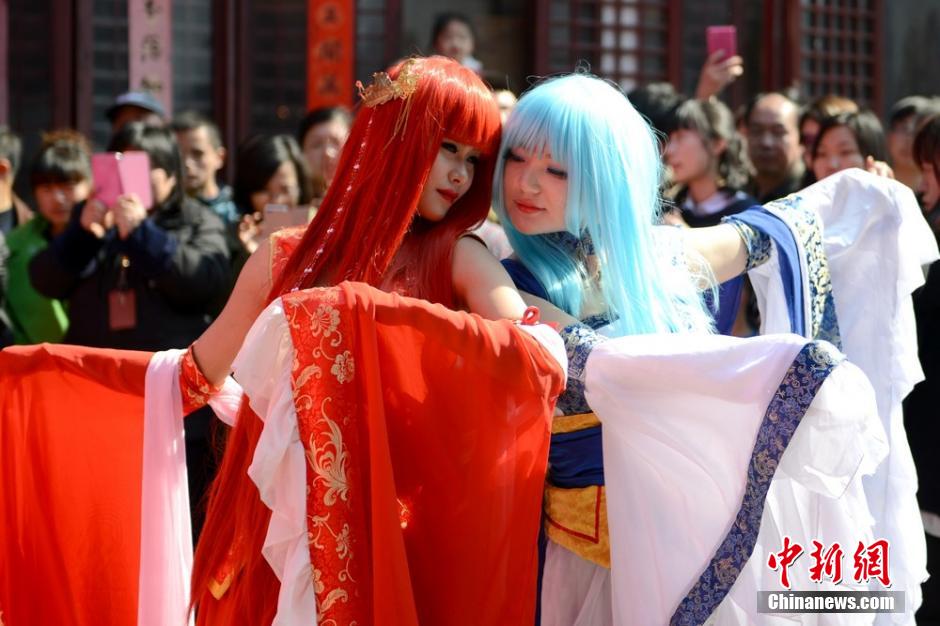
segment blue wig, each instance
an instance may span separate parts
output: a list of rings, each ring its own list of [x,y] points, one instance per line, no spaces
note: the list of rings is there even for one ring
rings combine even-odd
[[[581,254],[574,253],[554,235],[524,235],[514,228],[505,209],[503,184],[506,151],[517,147],[533,153],[550,152],[553,159],[566,167],[568,174],[566,230],[577,237],[591,236],[600,271],[601,294],[617,335],[711,329],[712,324],[695,281],[683,263],[676,266],[677,247],[662,244],[680,239],[654,226],[661,218],[660,189],[662,168],[658,146],[652,130],[617,87],[599,78],[580,73],[546,80],[523,95],[505,124],[494,184],[494,206],[520,261],[536,276],[556,306],[579,318],[588,274]]]

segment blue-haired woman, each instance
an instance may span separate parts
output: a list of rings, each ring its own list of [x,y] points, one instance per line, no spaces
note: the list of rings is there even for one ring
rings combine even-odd
[[[569,356],[568,384],[556,407],[546,485],[540,602],[542,625],[642,623],[698,623],[714,613],[738,577],[742,586],[763,575],[755,562],[740,576],[751,553],[763,548],[756,536],[764,503],[760,487],[738,470],[752,456],[776,465],[789,439],[770,434],[775,451],[758,450],[754,442],[767,434],[760,419],[783,375],[795,375],[799,358],[814,357],[823,381],[836,368],[836,352],[796,336],[757,344],[716,337],[701,294],[765,260],[778,238],[749,216],[729,218],[729,223],[690,231],[661,225],[660,181],[663,169],[654,133],[616,86],[583,73],[545,80],[523,96],[504,127],[500,160],[495,173],[494,202],[516,255],[503,263],[519,289],[542,308],[542,317],[560,323]],[[638,434],[614,455],[610,447],[617,424],[602,407],[638,401],[666,416],[670,402],[689,402],[681,378],[669,381],[692,356],[709,355],[711,372],[690,375],[703,380],[724,370],[732,388],[706,392],[698,419],[699,437],[684,452],[680,441],[690,433],[667,428],[655,436],[641,426]],[[650,363],[661,372],[640,372],[654,378],[637,383],[639,394],[653,399],[624,398],[623,371],[642,369]],[[722,440],[723,418],[746,405],[761,414]],[[632,480],[641,482],[624,491],[635,505],[624,529],[623,501],[612,504],[614,478],[622,486]],[[651,482],[613,472],[639,461]],[[748,535],[727,520],[757,511]],[[722,623],[742,617],[735,597],[725,604]],[[849,519],[845,503],[833,498],[834,518]],[[762,383],[739,384],[743,372],[757,371]],[[633,344],[605,339],[656,334]],[[618,554],[649,561],[623,567]],[[732,526],[723,542],[714,532],[723,525]],[[800,410],[807,412],[814,395],[808,395]],[[611,360],[608,347],[616,344],[620,353]],[[629,555],[630,550],[646,541],[641,554]],[[769,472],[763,487],[764,496],[774,471]],[[666,509],[679,514],[657,519]],[[756,401],[750,385],[761,387]],[[722,474],[726,462],[736,473]],[[711,557],[722,567],[706,567]]]

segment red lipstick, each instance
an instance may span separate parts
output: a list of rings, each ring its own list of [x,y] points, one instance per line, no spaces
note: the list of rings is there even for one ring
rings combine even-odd
[[[539,212],[543,210],[539,207],[527,204],[522,202],[516,201],[515,204],[518,210],[524,213],[531,214]]]
[[[436,191],[451,204],[455,202],[459,196],[458,192],[448,189],[437,189]]]

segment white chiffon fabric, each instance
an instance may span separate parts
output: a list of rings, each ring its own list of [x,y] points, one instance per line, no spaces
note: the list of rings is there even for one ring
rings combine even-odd
[[[191,614],[187,623],[193,555],[192,533],[185,449],[181,394],[179,388],[178,364],[183,353],[180,349],[154,353],[146,371],[141,496],[141,530],[137,625],[142,626],[193,623]]]
[[[541,611],[540,626],[610,626],[614,623],[610,570],[587,560],[550,540],[547,544],[542,576]]]
[[[264,424],[248,474],[258,489],[261,500],[272,512],[263,546],[262,553],[280,582],[276,615],[272,624],[276,626],[308,626],[316,623],[316,602],[307,534],[306,513],[306,458],[300,437],[292,393],[291,374],[294,352],[289,329],[279,298],[264,310],[250,329],[233,365],[234,374],[248,396],[251,407]]]
[[[634,336],[612,340],[596,347],[587,362],[587,400],[604,425],[603,445],[611,551],[612,623],[617,624],[666,624],[709,562],[731,526],[741,504],[752,448],[769,402],[806,339],[790,335],[760,337],[747,340],[717,336],[670,336]],[[768,492],[754,552],[709,622],[720,624],[859,624],[859,615],[765,615],[756,613],[757,590],[780,590],[779,574],[765,565],[769,553],[781,551],[785,534],[811,551],[814,538],[828,545],[839,540],[848,552],[860,541],[871,542],[873,521],[861,483],[861,475],[873,472],[887,452],[886,438],[875,411],[874,396],[863,374],[848,362],[837,366],[821,387],[784,454]],[[808,557],[790,570],[794,590],[837,588],[809,582]],[[550,546],[546,577],[560,564],[558,546]],[[550,603],[551,589],[543,589],[543,615],[552,610],[573,610]],[[598,585],[600,572],[582,571]],[[588,614],[601,608],[580,607]],[[568,562],[568,577],[577,569]],[[837,589],[852,588],[843,582]]]
[[[138,606],[138,626],[164,626],[168,624],[193,623],[193,616],[189,615],[190,587],[193,558],[192,530],[185,450],[185,422],[179,385],[179,366],[184,350],[167,350],[153,353],[145,377],[141,502],[141,531]],[[222,392],[212,398],[209,403],[221,419],[232,426],[241,400],[241,388],[230,376],[224,383]]]
[[[876,520],[875,534],[891,541],[893,588],[906,591],[907,613],[879,616],[876,624],[914,623],[913,613],[921,602],[920,583],[927,578],[926,551],[922,521],[916,500],[917,476],[903,424],[901,402],[923,376],[918,358],[916,332],[911,293],[925,281],[922,267],[939,258],[937,245],[911,191],[901,184],[854,168],[831,176],[799,193],[803,207],[817,212],[823,221],[823,244],[830,268],[833,294],[845,355],[866,374],[875,391],[879,416],[887,433],[890,453],[886,461],[865,482],[865,491]],[[762,332],[781,332],[789,328],[773,255],[770,263],[749,272],[762,315]],[[766,207],[787,222],[786,209],[777,210],[772,203]]]

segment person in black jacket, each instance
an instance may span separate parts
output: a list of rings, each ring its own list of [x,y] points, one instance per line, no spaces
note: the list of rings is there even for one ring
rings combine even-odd
[[[0,233],[0,349],[13,344],[13,339],[12,326],[5,312],[7,276],[6,261],[9,254],[2,231]]]
[[[919,356],[925,379],[916,386],[904,401],[904,423],[918,475],[919,488],[917,494],[926,532],[928,581],[922,585],[923,603],[916,616],[917,624],[940,625],[940,457],[937,453],[937,443],[940,436],[940,422],[936,419],[940,412],[940,260],[929,267],[924,285],[912,294],[917,328]],[[926,118],[915,137],[913,152],[922,174],[921,191],[925,216],[940,244],[940,131],[940,114]]]
[[[45,296],[69,300],[70,324],[65,343],[126,349],[157,350],[186,347],[206,329],[211,321],[213,304],[223,296],[230,282],[224,227],[220,219],[209,210],[186,198],[181,189],[181,162],[175,139],[170,130],[131,122],[114,137],[109,148],[114,151],[143,150],[150,158],[154,206],[144,208],[134,194],[122,195],[112,208],[93,201],[77,205],[66,230],[30,263],[30,278],[37,290]]]
[[[187,347],[209,326],[218,303],[224,300],[231,283],[229,257],[223,223],[211,210],[186,197],[181,188],[181,159],[173,132],[167,129],[133,122],[124,126],[112,139],[108,150],[120,152],[139,150],[147,153],[150,160],[153,207],[144,207],[134,193],[120,196],[114,206],[106,207],[94,200],[76,205],[67,228],[30,262],[30,280],[41,295],[69,301],[69,327],[64,342],[90,346],[153,351]],[[210,478],[208,469],[212,456],[208,435],[211,412],[187,417],[186,432],[191,501],[198,502]],[[194,530],[200,527],[200,517],[194,509]]]

